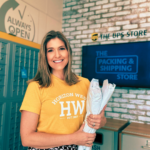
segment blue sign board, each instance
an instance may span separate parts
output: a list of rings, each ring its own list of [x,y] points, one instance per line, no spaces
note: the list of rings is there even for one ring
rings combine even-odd
[[[82,70],[82,76],[88,78],[90,81],[93,77],[99,79],[101,85],[103,81],[103,80],[108,79],[110,83],[114,83],[118,86],[131,87],[146,87],[150,88],[150,42],[135,42],[133,43],[113,44],[105,45],[101,45],[83,46]]]

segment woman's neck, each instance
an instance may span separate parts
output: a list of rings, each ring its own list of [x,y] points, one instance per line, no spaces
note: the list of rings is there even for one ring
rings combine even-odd
[[[52,71],[53,76],[54,75],[62,80],[66,79],[65,78],[64,71],[60,70],[61,71]]]

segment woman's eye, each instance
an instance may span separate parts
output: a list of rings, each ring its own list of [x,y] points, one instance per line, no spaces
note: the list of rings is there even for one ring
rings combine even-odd
[[[52,52],[54,50],[48,50],[48,52]]]
[[[65,50],[65,48],[60,48],[60,50]]]

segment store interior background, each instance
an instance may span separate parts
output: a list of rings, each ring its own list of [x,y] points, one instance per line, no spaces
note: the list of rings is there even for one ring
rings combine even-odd
[[[122,43],[134,42],[143,41],[150,41],[150,0],[54,0],[31,0],[16,0],[26,6],[32,10],[32,15],[34,19],[36,28],[35,37],[34,42],[40,44],[42,39],[46,32],[53,30],[57,30],[62,31],[67,38],[70,42],[73,53],[72,69],[74,73],[78,75],[82,75],[82,46],[87,45],[109,44]],[[133,122],[145,123],[150,124],[150,89],[146,88],[117,87],[108,104],[106,110],[106,117],[110,118],[123,119]],[[122,33],[126,36],[127,32],[135,31],[139,31],[141,30],[147,30],[146,35],[140,36],[131,36],[129,37],[125,36],[122,38],[119,36],[115,38],[111,38],[113,33]],[[91,33],[97,32],[99,35],[98,41],[94,42],[91,39]],[[111,34],[109,39],[101,39],[99,34],[107,34]],[[2,0],[0,3],[4,3],[5,0]],[[21,12],[23,13],[24,6]]]

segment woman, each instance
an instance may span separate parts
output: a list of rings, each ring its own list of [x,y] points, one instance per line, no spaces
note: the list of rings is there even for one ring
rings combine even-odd
[[[70,149],[74,150],[77,149],[77,145],[82,145],[86,146],[91,147],[94,140],[96,134],[92,134],[83,132],[84,123],[83,122],[86,112],[85,107],[86,97],[88,89],[89,83],[88,79],[76,75],[71,71],[72,53],[69,43],[63,34],[59,32],[49,31],[43,39],[40,50],[39,55],[39,63],[38,70],[36,75],[33,79],[28,82],[29,84],[20,110],[22,114],[21,117],[21,128],[20,128],[22,144],[30,150],[39,149]],[[101,114],[97,115],[90,115],[88,118],[88,123],[90,127],[97,129],[101,127],[106,123],[106,119],[104,116],[104,109]]]

